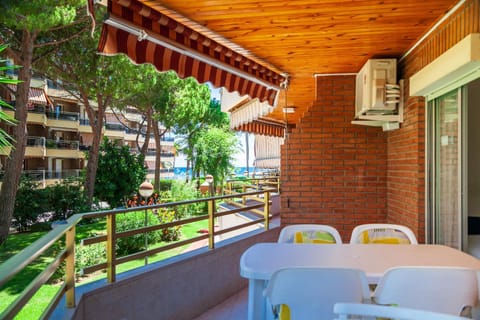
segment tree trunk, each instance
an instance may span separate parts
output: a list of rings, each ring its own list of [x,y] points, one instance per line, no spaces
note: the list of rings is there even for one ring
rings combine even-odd
[[[18,122],[14,128],[13,138],[15,139],[12,150],[9,156],[6,160],[5,171],[0,192],[0,245],[4,243],[8,236],[14,209],[15,200],[22,170],[25,153],[27,137],[27,110],[26,106],[29,96],[29,90],[31,79],[31,65],[33,57],[33,52],[35,36],[24,30],[22,37],[22,42],[20,55],[22,60],[21,62],[22,68],[19,69],[18,80],[23,81],[17,84],[15,118]]]
[[[93,201],[95,182],[99,155],[99,151],[102,135],[103,121],[107,104],[108,106],[109,97],[104,100],[100,97],[97,97],[98,107],[95,111],[90,104],[87,95],[82,94],[82,98],[89,120],[92,130],[93,138],[92,145],[89,151],[89,155],[86,172],[85,187],[88,205],[91,206]]]
[[[144,142],[141,149],[140,148],[140,153],[146,156],[147,154],[149,143],[151,130],[152,124],[152,109],[153,108],[149,107],[146,112],[146,118],[147,120],[145,137]],[[140,127],[140,132],[142,128],[143,127]]]
[[[160,191],[160,183],[161,151],[161,142],[158,124],[158,121],[153,121],[152,124],[156,146],[155,157],[155,165],[154,186],[154,190]]]

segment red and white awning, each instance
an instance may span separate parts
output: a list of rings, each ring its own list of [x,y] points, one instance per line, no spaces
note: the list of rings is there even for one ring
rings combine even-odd
[[[274,107],[265,102],[261,102],[257,99],[253,99],[246,103],[240,107],[233,110],[230,115],[230,128],[234,129],[243,125],[251,122],[259,118],[268,114],[273,111]]]
[[[30,103],[42,105],[47,106],[53,104],[47,96],[44,89],[40,88],[30,87],[29,90],[29,95],[28,102]],[[17,88],[17,85],[13,84],[8,84],[7,86],[15,92],[16,92]],[[12,93],[11,96],[11,100],[15,102],[15,97]]]
[[[258,168],[280,168],[281,146],[284,142],[284,138],[280,137],[260,135],[256,135],[254,145],[255,157],[254,166]]]
[[[123,53],[129,56],[135,63],[151,63],[160,71],[174,70],[182,78],[191,76],[195,78],[201,83],[210,82],[216,87],[224,87],[229,91],[256,98],[261,102],[267,102],[271,105],[275,105],[279,90],[287,81],[286,76],[264,63],[260,63],[250,54],[244,54],[241,49],[209,30],[156,3],[151,6],[136,0],[108,0],[108,7],[109,17],[104,23],[98,51],[105,54],[114,54]]]

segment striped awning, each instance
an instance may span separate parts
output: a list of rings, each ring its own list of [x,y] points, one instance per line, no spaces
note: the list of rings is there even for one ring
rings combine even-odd
[[[261,102],[257,99],[254,99],[231,111],[230,116],[230,128],[234,129],[243,125],[251,122],[258,119],[258,118],[266,115],[273,111],[274,107],[265,102]]]
[[[129,56],[135,63],[151,63],[160,71],[174,70],[182,78],[192,76],[202,83],[209,82],[216,87],[224,87],[230,92],[236,91],[241,95],[247,95],[260,101],[275,105],[279,89],[287,82],[286,77],[272,67],[267,67],[258,60],[239,52],[240,50],[232,49],[233,45],[224,38],[163,7],[157,1],[153,4],[145,3],[135,0],[108,0],[108,7],[109,17],[104,23],[102,33],[97,51],[106,54],[114,54],[123,53]]]
[[[255,135],[255,139],[254,146],[255,157],[254,166],[257,168],[280,168],[281,146],[284,142],[284,138],[278,137],[269,136],[261,135]]]
[[[34,104],[44,105],[45,106],[52,105],[52,103],[48,97],[47,96],[44,89],[40,88],[30,87],[29,90],[29,95],[28,102]],[[14,91],[15,93],[17,89],[17,85],[11,84],[7,86]],[[15,100],[15,96],[11,93],[11,100],[13,101]]]
[[[261,119],[258,119],[251,122],[240,125],[235,128],[236,131],[240,131],[252,133],[261,135],[278,137],[283,138],[285,134],[285,126],[281,123],[269,121]]]

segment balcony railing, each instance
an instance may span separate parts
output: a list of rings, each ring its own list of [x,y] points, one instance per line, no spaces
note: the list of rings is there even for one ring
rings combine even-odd
[[[48,266],[30,283],[10,306],[0,314],[0,318],[13,318],[40,288],[45,283],[51,278],[58,269],[63,270],[65,275],[63,284],[42,315],[43,318],[48,318],[63,297],[65,297],[67,308],[75,308],[75,261],[74,261],[76,225],[85,218],[106,218],[106,234],[82,240],[82,245],[91,245],[105,242],[106,251],[105,262],[87,267],[82,270],[84,274],[100,270],[106,270],[106,277],[108,282],[112,283],[116,281],[118,265],[137,259],[146,259],[148,256],[202,240],[208,239],[208,246],[212,251],[215,247],[215,236],[223,234],[258,224],[263,222],[265,230],[269,229],[270,209],[270,190],[262,190],[239,195],[229,195],[177,202],[167,203],[145,207],[137,207],[126,209],[84,213],[71,216],[65,224],[60,225],[19,253],[6,261],[0,267],[0,288],[16,275],[27,267],[39,257],[53,247],[60,247],[60,252]],[[193,223],[199,221],[208,221],[208,232],[188,239],[149,249],[147,239],[145,245],[145,250],[121,257],[116,255],[116,243],[117,239],[143,234],[146,239],[149,232],[161,230]],[[178,206],[206,203],[208,213],[167,223],[152,225],[145,223],[144,227],[121,232],[116,231],[116,219],[117,215],[144,211],[146,217],[149,210],[175,210]],[[221,217],[263,208],[262,217],[220,230],[215,230],[215,219]],[[229,210],[217,212],[217,203],[231,201],[244,196],[257,196],[262,202]]]
[[[64,149],[75,150],[79,150],[79,145],[80,145],[79,141],[59,140],[47,139],[46,141],[46,145],[47,149]]]
[[[61,120],[74,121],[78,121],[79,119],[79,113],[73,112],[47,112],[46,114],[48,119]]]
[[[160,173],[174,173],[174,168],[160,168]],[[148,169],[147,172],[149,174],[153,174],[155,173],[155,169]]]
[[[105,123],[105,128],[108,130],[121,131],[125,131],[125,126],[119,123]]]
[[[160,155],[162,157],[173,157],[176,155],[172,152],[161,152]],[[156,151],[154,150],[148,150],[146,153],[147,156],[154,156],[156,155]]]
[[[43,170],[23,170],[21,175],[27,177],[33,181],[38,182],[44,184],[46,179],[66,179],[72,177],[79,177],[81,170],[79,169],[68,169],[59,171]],[[3,181],[5,171],[1,170],[0,173],[0,181]]]
[[[79,120],[79,124],[85,126],[89,126],[90,124],[90,120],[87,118],[80,118]]]
[[[28,136],[27,139],[27,147],[42,147],[44,148],[46,144],[46,138],[44,137],[32,136]]]

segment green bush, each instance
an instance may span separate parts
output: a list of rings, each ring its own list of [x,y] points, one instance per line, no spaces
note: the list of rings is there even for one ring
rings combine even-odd
[[[80,274],[80,272],[83,268],[105,262],[106,256],[106,247],[105,243],[95,243],[95,244],[83,246],[79,245],[76,246],[75,257],[75,266],[76,274]]]
[[[145,226],[145,211],[138,211],[136,212],[132,212],[116,215],[116,228],[117,232],[121,232],[140,228]],[[136,235],[117,239],[116,244],[116,252],[117,256],[122,256],[134,253],[145,249],[145,237],[143,233]],[[147,240],[149,244],[152,244],[161,241],[162,234],[161,230],[147,232]],[[149,211],[147,211],[147,226],[158,225],[158,219]]]
[[[37,183],[27,177],[22,177],[19,186],[16,197],[15,202],[12,225],[14,227],[19,231],[27,231],[31,225],[37,222],[40,214],[46,211],[47,203],[47,192],[43,189],[39,189]]]
[[[195,199],[200,198],[199,190],[198,192],[195,182],[185,183],[181,181],[177,181],[175,180],[173,184],[169,195],[173,202],[177,202],[187,200],[191,200]],[[187,217],[205,214],[207,211],[207,203],[205,202],[185,205],[175,207],[175,214],[177,219],[181,219]],[[167,196],[166,194],[162,194],[162,197]]]
[[[97,243],[90,245],[84,246],[76,244],[75,249],[75,278],[77,279],[80,277],[81,271],[83,268],[105,262],[106,252],[106,248],[105,243]],[[62,262],[61,266],[58,268],[49,280],[48,283],[53,284],[63,281],[65,277],[66,263]]]
[[[174,226],[176,227],[166,228],[162,230],[161,231],[161,240],[166,242],[179,240],[181,235],[181,226]],[[158,213],[158,219],[160,224],[168,223],[171,222],[175,221],[175,213],[174,211],[163,209],[165,210],[160,210]]]
[[[171,190],[174,180],[160,180],[160,191],[166,191]]]
[[[89,207],[87,205],[86,197],[83,188],[82,178],[70,177],[45,188],[45,192],[48,200],[47,209],[54,212],[53,220],[59,220],[66,219],[76,213],[85,212],[89,211]]]

